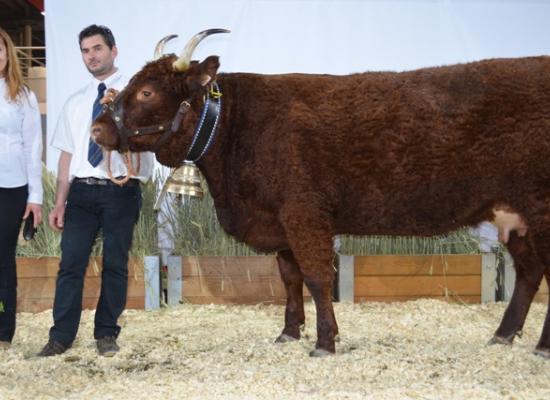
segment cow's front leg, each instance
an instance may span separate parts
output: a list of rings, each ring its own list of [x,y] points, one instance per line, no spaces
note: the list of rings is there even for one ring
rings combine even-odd
[[[287,296],[287,300],[285,312],[285,325],[283,330],[275,342],[282,343],[300,339],[300,327],[305,323],[305,319],[303,299],[303,276],[291,250],[279,251],[277,257],[281,278],[285,286]]]
[[[309,196],[308,201],[302,204],[292,202],[292,208],[283,208],[280,218],[290,246],[306,284],[315,302],[317,317],[317,339],[316,348],[309,355],[314,356],[323,356],[328,354],[335,353],[335,338],[338,333],[337,324],[334,315],[331,296],[335,271],[333,265],[334,254],[333,250],[332,229],[330,222],[330,216],[326,215],[312,207]]]
[[[515,337],[521,332],[532,301],[541,281],[545,267],[541,260],[535,252],[532,243],[529,242],[529,237],[519,237],[514,233],[511,237],[507,247],[514,260],[514,264],[516,271],[516,279],[513,294],[500,325],[489,343],[492,344],[512,344]]]

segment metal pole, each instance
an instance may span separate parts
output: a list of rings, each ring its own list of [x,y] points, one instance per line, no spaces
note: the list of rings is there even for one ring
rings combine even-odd
[[[32,64],[32,27],[29,23],[24,26],[24,46],[29,48],[26,51],[26,57],[24,69],[24,73],[27,78],[29,74],[29,70]]]

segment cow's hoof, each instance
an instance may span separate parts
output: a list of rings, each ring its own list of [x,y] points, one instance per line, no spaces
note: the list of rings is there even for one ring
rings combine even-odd
[[[511,346],[513,344],[512,340],[498,336],[494,336],[488,341],[487,345],[493,345],[498,344]]]
[[[542,349],[536,348],[534,352],[535,355],[542,357],[546,359],[550,359],[550,350],[548,349]]]
[[[285,343],[298,341],[298,339],[289,335],[283,333],[278,337],[276,338],[275,343]]]
[[[329,351],[319,348],[312,350],[309,354],[310,357],[324,357],[329,356],[335,354]]]

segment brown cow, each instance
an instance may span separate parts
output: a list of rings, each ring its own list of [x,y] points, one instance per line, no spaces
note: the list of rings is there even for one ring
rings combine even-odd
[[[510,344],[522,328],[531,303],[543,276],[550,280],[550,57],[491,60],[403,72],[372,72],[341,76],[298,74],[274,75],[218,72],[218,56],[209,56],[203,62],[189,61],[193,50],[203,37],[220,30],[212,30],[195,36],[179,58],[170,54],[144,66],[91,129],[98,142],[108,150],[155,151],[158,160],[166,166],[180,166],[185,158],[195,160],[208,182],[221,226],[231,235],[258,250],[277,253],[281,276],[287,291],[285,326],[277,342],[300,339],[300,327],[304,322],[302,287],[305,282],[314,299],[317,313],[317,344],[312,356],[335,352],[335,337],[338,331],[331,301],[333,277],[333,237],[338,234],[439,235],[464,226],[473,226],[484,220],[495,220],[514,260],[518,274],[513,297],[491,342]],[[550,357],[550,319],[547,315],[536,353]],[[203,122],[203,109],[214,107],[214,112],[208,112]],[[215,138],[208,136],[215,129]]]

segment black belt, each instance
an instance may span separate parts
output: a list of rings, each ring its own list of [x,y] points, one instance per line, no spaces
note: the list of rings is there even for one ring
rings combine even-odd
[[[120,186],[109,179],[104,178],[86,177],[75,177],[72,182],[79,183],[83,183],[88,185],[111,186]],[[134,178],[130,178],[123,186],[129,187],[138,186],[140,181]],[[124,178],[122,177],[116,177],[117,180]]]

